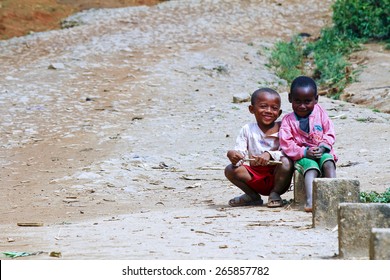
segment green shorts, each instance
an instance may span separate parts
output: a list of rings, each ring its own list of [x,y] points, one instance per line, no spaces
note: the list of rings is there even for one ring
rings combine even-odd
[[[295,162],[294,166],[296,170],[302,174],[303,176],[309,170],[313,170],[313,169],[318,171],[321,178],[322,173],[321,171],[324,163],[328,161],[331,161],[335,163],[333,155],[329,153],[324,153],[320,159],[316,160],[311,159],[307,158],[303,158]]]

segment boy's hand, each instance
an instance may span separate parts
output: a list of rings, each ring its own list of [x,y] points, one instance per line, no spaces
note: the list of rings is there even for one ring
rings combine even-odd
[[[244,157],[240,152],[234,150],[230,150],[229,152],[228,150],[227,156],[232,164],[235,165],[241,161]]]
[[[325,148],[323,147],[310,147],[306,152],[306,157],[312,159],[317,159],[321,158],[322,154],[325,152]]]
[[[251,165],[256,166],[263,166],[268,165],[269,160],[271,159],[271,155],[267,152],[265,152],[259,156],[256,156],[252,157],[256,160],[252,161],[251,160]]]

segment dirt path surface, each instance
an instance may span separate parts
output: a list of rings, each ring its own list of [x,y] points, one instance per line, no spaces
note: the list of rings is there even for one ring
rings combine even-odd
[[[243,1],[167,1],[157,6],[86,11],[68,18],[81,25],[70,29],[46,32],[0,42],[1,164],[0,251],[46,252],[26,259],[50,259],[49,252],[61,252],[63,259],[332,259],[338,254],[337,230],[311,228],[311,215],[291,206],[274,210],[264,207],[232,208],[227,205],[227,200],[241,193],[224,178],[223,169],[228,163],[225,152],[233,146],[239,127],[253,119],[247,109],[248,103],[232,104],[232,96],[237,93],[250,93],[261,85],[277,88],[283,96],[283,112],[290,112],[285,83],[277,77],[266,67],[268,50],[274,42],[300,32],[315,34],[329,21],[331,1]],[[384,155],[389,154],[390,116],[361,106],[320,97],[320,102],[334,119],[337,135],[338,177],[359,178],[362,190],[384,191],[390,184],[390,162]],[[364,75],[388,75],[388,66],[383,73],[370,72],[370,60],[368,56]],[[21,227],[16,225],[23,222],[44,223],[39,227]],[[372,81],[374,87],[388,87],[378,77],[379,85]],[[386,55],[380,63],[389,63],[389,53],[379,50]],[[291,200],[292,191],[282,197]]]

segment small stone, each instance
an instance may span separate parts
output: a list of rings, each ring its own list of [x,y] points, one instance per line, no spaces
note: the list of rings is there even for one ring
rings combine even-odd
[[[52,251],[54,252],[50,252],[49,256],[52,257],[61,258],[62,256],[61,252],[56,252]]]
[[[251,96],[249,94],[245,93],[237,93],[239,94],[234,94],[233,97],[233,103],[241,103],[250,101]]]
[[[51,63],[48,68],[49,69],[57,70],[58,69],[65,69],[65,65],[62,63]]]

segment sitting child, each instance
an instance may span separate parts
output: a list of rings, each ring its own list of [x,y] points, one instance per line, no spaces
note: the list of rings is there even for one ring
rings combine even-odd
[[[281,114],[281,98],[277,92],[269,88],[262,88],[257,90],[252,94],[249,109],[250,113],[255,116],[256,122],[247,124],[241,128],[234,150],[228,150],[227,155],[231,163],[225,169],[225,176],[235,185],[242,190],[245,194],[234,198],[229,201],[229,205],[234,207],[238,206],[263,205],[261,195],[269,196],[267,206],[270,207],[280,207],[284,205],[280,195],[286,192],[290,185],[293,172],[293,166],[292,161],[285,156],[283,156],[279,146],[278,132],[280,127],[280,122],[275,122]],[[270,161],[282,161],[277,166]],[[243,162],[248,161],[249,165]]]
[[[300,76],[292,82],[289,95],[289,101],[292,105],[293,112],[288,114],[283,117],[279,134],[281,147],[284,153],[295,162],[295,167],[304,177],[306,196],[305,212],[312,212],[312,194],[313,180],[318,177],[323,177],[332,178],[336,177],[336,165],[337,157],[333,149],[333,145],[335,141],[335,134],[334,127],[326,112],[318,103],[317,87],[314,80],[305,76]]]

